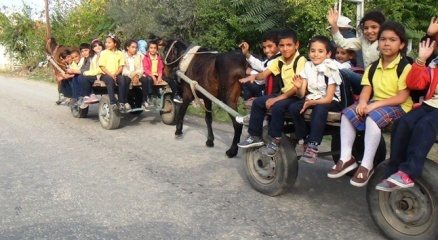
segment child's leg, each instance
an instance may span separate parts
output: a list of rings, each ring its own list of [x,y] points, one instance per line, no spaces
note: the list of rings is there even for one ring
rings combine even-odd
[[[399,119],[393,126],[391,134],[391,145],[390,160],[387,167],[385,178],[387,178],[398,170],[401,163],[406,161],[407,151],[409,144],[409,142],[412,136],[413,130],[416,125],[421,118],[427,113],[425,110],[424,104],[422,106],[416,109],[411,111],[407,114]]]
[[[80,91],[79,76],[81,75],[75,75],[73,79],[72,85],[73,87],[73,99],[78,100],[78,99],[80,95]]]
[[[81,90],[80,91],[80,95],[81,97],[85,96],[89,96],[91,94],[92,90],[92,85],[94,81],[97,78],[94,76],[88,76],[80,75],[79,79],[78,79]]]
[[[361,131],[365,129],[365,122],[363,118],[356,113],[357,104],[354,104],[349,107],[343,110],[343,114],[341,118],[340,134],[341,142],[341,148],[340,159],[344,163],[348,161],[352,158],[352,150],[355,138],[356,138],[356,129]]]
[[[338,112],[341,110],[341,106],[339,102],[335,101],[330,102],[332,103],[326,104],[319,104],[314,106],[312,110],[311,121],[310,126],[310,133],[307,142],[309,143],[313,143],[317,145],[321,143],[323,137],[327,119],[327,116],[329,111]]]
[[[271,107],[271,121],[269,125],[269,129],[268,134],[273,138],[280,138],[282,135],[282,131],[284,123],[284,117],[285,113],[288,109],[289,105],[296,101],[299,101],[299,99],[294,97],[278,101]],[[252,114],[251,117],[252,119]]]
[[[438,131],[438,109],[435,108],[426,114],[415,126],[413,130],[412,134],[407,150],[407,161],[400,164],[400,170],[408,174],[410,177],[415,178],[421,175],[425,160],[429,151],[436,140],[437,135]]]
[[[295,135],[300,141],[300,139],[304,139],[307,135],[307,127],[303,116],[300,112],[304,104],[304,100],[299,100],[289,105],[288,110],[291,115],[293,122],[295,131]]]
[[[117,103],[117,99],[115,98],[114,89],[115,84],[113,78],[108,75],[105,74],[101,76],[101,80],[104,81],[107,87],[107,90],[110,101],[110,104],[115,104]]]
[[[252,105],[251,110],[251,115],[249,123],[248,131],[249,135],[253,136],[262,137],[262,133],[263,121],[266,114],[267,109],[266,108],[266,101],[270,98],[275,97],[272,95],[268,96],[262,96],[258,98],[255,99]]]
[[[143,98],[143,102],[148,101],[148,98],[151,94],[152,96],[152,79],[149,77],[142,77],[138,80],[140,81],[142,85],[141,86]]]
[[[163,80],[167,82],[169,85],[175,97],[177,94],[179,97],[180,93],[179,95],[178,83],[172,78],[168,78],[163,76]]]
[[[129,90],[129,85],[131,81],[130,77],[119,75],[116,78],[116,79],[118,86],[118,94],[119,102],[122,103],[127,103],[127,97]]]
[[[376,124],[372,118],[368,117],[366,119],[366,128],[364,140],[365,144],[364,150],[364,154],[361,165],[369,170],[373,169],[373,163],[375,155],[381,139],[381,130],[377,124]]]
[[[348,81],[348,82],[351,86],[354,94],[356,95],[360,95],[360,94],[362,87],[361,85],[362,75],[359,74],[354,72],[350,69],[340,69],[340,73],[343,79],[343,81]]]

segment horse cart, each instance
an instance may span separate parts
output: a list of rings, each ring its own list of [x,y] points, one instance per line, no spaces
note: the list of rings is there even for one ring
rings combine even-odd
[[[109,130],[118,128],[121,120],[124,114],[140,114],[145,110],[142,106],[142,96],[141,85],[136,85],[131,88],[128,95],[128,103],[131,105],[132,109],[124,113],[112,108],[110,102],[107,92],[105,83],[100,80],[96,80],[93,84],[93,92],[97,95],[101,95],[98,108],[98,114],[100,123],[103,128]],[[172,91],[168,85],[162,85],[154,87],[156,93],[151,100],[154,109],[160,113],[163,123],[170,125],[175,124],[175,119],[177,107],[175,103],[172,100]],[[77,118],[86,118],[90,107],[82,108],[77,105],[71,105],[71,111],[72,115]]]

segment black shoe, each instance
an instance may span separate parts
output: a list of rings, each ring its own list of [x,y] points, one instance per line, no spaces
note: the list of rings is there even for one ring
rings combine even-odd
[[[182,97],[176,94],[175,95],[173,99],[174,102],[178,103],[182,103],[183,101],[183,99],[181,98]]]

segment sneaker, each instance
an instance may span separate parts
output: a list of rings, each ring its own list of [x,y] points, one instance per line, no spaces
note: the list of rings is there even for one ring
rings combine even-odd
[[[113,111],[118,111],[119,109],[118,105],[114,103],[115,104],[111,104],[110,106]]]
[[[358,165],[354,157],[353,156],[350,160],[344,163],[343,160],[339,160],[336,165],[334,165],[327,175],[330,178],[337,178],[341,177],[352,170],[356,168],[357,168]]]
[[[409,188],[414,186],[414,182],[409,176],[409,175],[402,171],[398,171],[397,173],[391,175],[387,180],[392,183],[400,187],[401,188]]]
[[[261,153],[264,155],[271,157],[275,156],[278,151],[280,142],[280,138],[271,138],[267,146],[261,149]]]
[[[245,116],[236,116],[235,119],[237,123],[247,126],[249,126],[250,114],[249,114]]]
[[[129,103],[124,103],[124,105],[125,111],[129,111],[132,110],[132,109]]]
[[[150,112],[150,104],[146,101],[142,103],[144,104],[143,105],[144,111],[148,112],[149,110]]]
[[[310,145],[308,146],[307,146],[305,151],[303,155],[300,160],[304,161],[305,162],[310,164],[314,164],[315,163],[317,159],[318,151],[317,147],[313,146],[314,145]]]
[[[183,103],[183,99],[181,98],[182,97],[177,94],[176,93],[173,99],[174,102],[179,103]]]
[[[121,112],[126,112],[125,105],[124,103],[119,103],[118,106],[118,110]]]
[[[385,179],[380,182],[380,183],[376,185],[376,190],[378,190],[386,192],[391,192],[395,190],[402,188],[398,186],[391,182],[390,182],[386,179]]]
[[[98,103],[99,101],[99,100],[95,94],[91,94],[89,98],[89,101],[92,103]]]
[[[366,168],[360,165],[353,177],[350,181],[350,183],[354,186],[358,187],[362,187],[366,185],[371,177],[373,175],[374,171],[373,169],[369,170]]]
[[[260,147],[264,145],[264,143],[261,138],[262,137],[252,136],[248,136],[245,140],[237,144],[237,146],[241,148],[245,148]]]

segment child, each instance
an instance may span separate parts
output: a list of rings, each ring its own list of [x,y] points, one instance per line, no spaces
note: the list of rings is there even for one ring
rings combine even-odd
[[[89,57],[85,60],[83,65],[81,68],[81,74],[79,78],[79,82],[81,86],[81,92],[82,102],[79,108],[86,108],[90,104],[95,103],[99,101],[95,94],[92,94],[92,85],[96,79],[99,79],[102,72],[98,65],[98,61],[100,56],[100,54],[103,49],[103,43],[96,39],[91,42],[91,49]]]
[[[129,82],[125,79],[121,75],[124,64],[125,66],[123,53],[119,50],[120,46],[120,42],[118,38],[114,35],[110,34],[106,39],[105,44],[105,49],[100,55],[99,59],[98,64],[104,74],[100,77],[106,84],[111,106],[113,109],[117,109],[117,100],[114,93],[114,88],[117,83],[118,87],[118,102],[119,100],[118,108],[120,112],[123,112],[131,110],[129,103],[127,103],[127,93],[129,90]]]
[[[335,59],[336,59],[335,64],[337,65],[338,69],[351,69],[352,67],[352,61],[355,57],[355,52],[352,50],[346,49],[339,47],[336,48],[336,52]]]
[[[125,79],[130,82],[134,85],[139,82],[143,85],[141,86],[143,95],[143,104],[145,111],[149,111],[148,95],[151,95],[152,87],[152,83],[151,79],[149,79],[143,76],[143,57],[140,52],[137,51],[137,44],[135,40],[128,40],[125,44],[125,64],[123,68],[122,74]]]
[[[378,11],[371,11],[365,14],[361,20],[359,26],[363,33],[363,36],[356,38],[344,38],[340,32],[337,23],[339,15],[335,9],[330,9],[327,18],[330,25],[333,38],[337,46],[354,51],[362,50],[364,64],[366,68],[373,62],[377,60],[379,56],[377,37],[380,27],[385,21],[384,15]],[[340,71],[344,79],[345,80],[350,82],[355,94],[359,94],[361,91],[361,75],[348,69],[344,69]]]
[[[251,67],[256,73],[264,71],[272,60],[281,55],[278,48],[278,35],[277,31],[269,31],[263,36],[262,41],[262,48],[264,53],[266,57],[266,60],[262,61],[256,58],[249,53],[249,44],[245,42],[240,44],[242,51]],[[245,82],[241,81],[242,85],[243,93],[243,99],[247,100],[253,97],[260,97],[265,89],[265,79],[256,81],[247,81]]]
[[[438,18],[432,18],[428,31],[429,36],[435,35],[435,42],[432,37],[420,43],[418,57],[407,77],[407,84],[408,88],[418,90],[428,89],[425,99],[421,106],[408,113],[399,120],[397,125],[392,129],[391,144],[391,153],[386,176],[390,176],[376,186],[376,190],[387,191],[392,191],[401,188],[414,187],[414,179],[420,176],[428,153],[435,141],[438,133],[438,57],[433,59],[429,67],[426,67],[425,62],[432,55],[434,48],[438,52]]]
[[[399,23],[388,21],[381,26],[378,36],[378,45],[382,56],[371,79],[368,78],[369,66],[365,71],[362,82],[363,88],[360,95],[359,102],[352,105],[344,110],[341,120],[341,150],[340,159],[328,174],[329,178],[338,178],[357,167],[356,161],[352,155],[352,150],[357,130],[361,131],[365,131],[365,147],[362,161],[350,183],[358,187],[365,186],[373,173],[373,160],[381,138],[381,128],[383,128],[393,121],[399,118],[411,109],[413,102],[409,95],[410,93],[406,86],[406,77],[411,67],[411,64],[406,64],[399,78],[397,75],[397,66],[403,61],[405,61],[404,56],[407,44],[407,37],[403,26]]]
[[[301,159],[309,163],[315,163],[318,151],[318,147],[322,140],[328,112],[337,112],[342,110],[340,89],[339,86],[342,81],[337,67],[334,60],[330,59],[331,54],[330,47],[330,41],[327,37],[321,36],[314,36],[309,43],[309,55],[310,61],[306,62],[304,69],[300,74],[295,76],[294,81],[299,96],[305,96],[305,99],[293,103],[288,107],[293,120],[296,138],[304,141],[305,151]],[[310,128],[310,133],[308,134],[306,123],[302,114],[309,108],[312,108]]]
[[[78,78],[79,78],[80,70],[80,60],[81,62],[80,51],[77,49],[73,49],[71,52],[70,57],[71,55],[72,62],[68,67],[66,71],[69,74],[73,75],[72,84],[72,104],[77,104],[77,101],[80,95],[80,86]]]
[[[62,74],[56,71],[56,73],[55,77],[57,81],[59,84],[60,92],[65,96],[63,97],[72,98],[73,96],[73,85],[72,80],[74,76],[74,75],[67,72],[64,74]],[[61,62],[67,66],[68,66],[72,63],[71,52],[68,48],[65,51],[61,53],[59,57],[60,57]]]
[[[296,33],[291,30],[285,30],[280,32],[278,37],[279,41],[279,48],[281,53],[281,57],[277,58],[270,64],[266,70],[256,75],[252,75],[238,81],[251,81],[265,79],[271,74],[277,75],[281,74],[282,82],[284,85],[280,93],[262,96],[255,99],[251,108],[251,116],[248,130],[249,136],[243,141],[238,144],[239,147],[244,148],[258,147],[265,145],[262,138],[263,122],[267,110],[271,109],[272,116],[269,125],[269,133],[270,139],[267,147],[262,149],[262,153],[268,156],[274,156],[278,149],[281,138],[282,130],[284,122],[284,114],[288,106],[297,98],[290,98],[296,94],[297,89],[294,85],[293,78],[297,72],[301,72],[306,61],[305,58],[301,58],[298,51],[299,45]],[[297,69],[293,69],[296,62]]]
[[[182,103],[182,99],[179,94],[177,83],[172,79],[163,79],[163,70],[164,66],[163,61],[158,52],[158,44],[155,40],[148,43],[148,51],[145,56],[143,62],[144,75],[145,75],[149,82],[150,81],[155,85],[163,85],[164,81],[168,83],[174,95],[173,101],[178,103]]]

